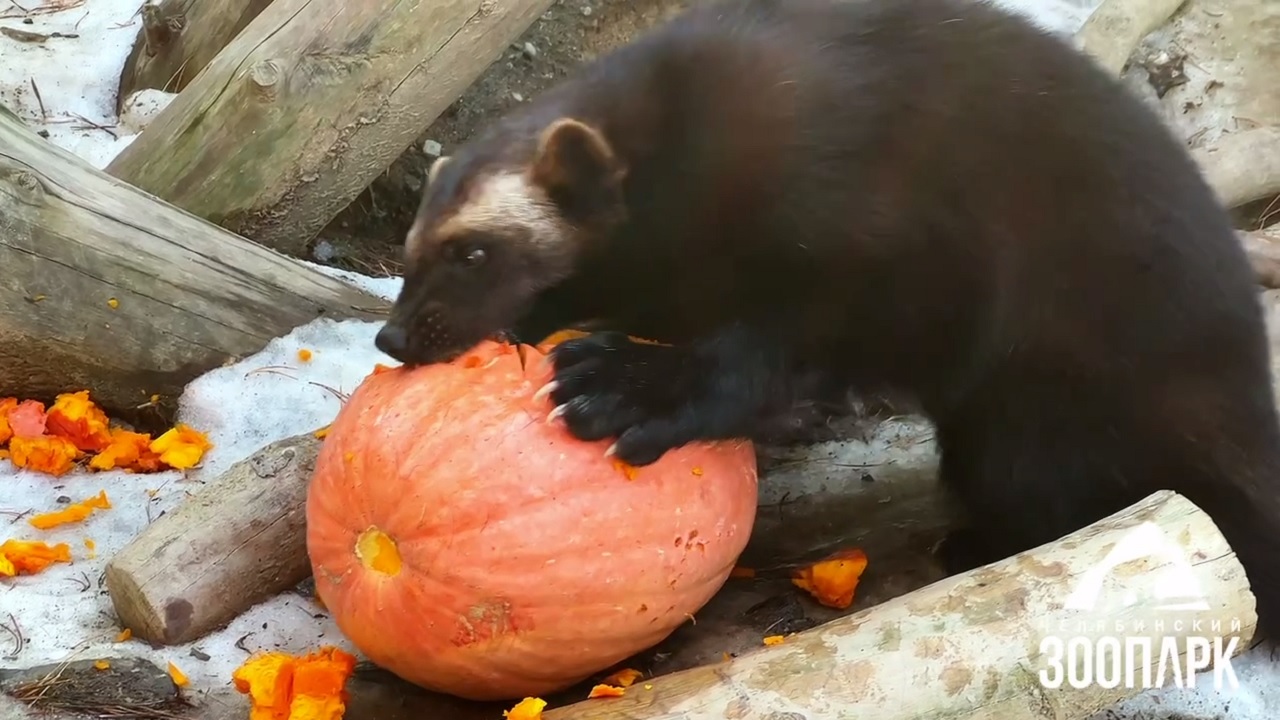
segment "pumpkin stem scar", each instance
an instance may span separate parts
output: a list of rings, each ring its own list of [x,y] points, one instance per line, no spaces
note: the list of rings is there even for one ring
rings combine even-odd
[[[396,576],[402,568],[402,559],[394,540],[375,526],[369,526],[357,539],[354,549],[364,568],[389,576]]]

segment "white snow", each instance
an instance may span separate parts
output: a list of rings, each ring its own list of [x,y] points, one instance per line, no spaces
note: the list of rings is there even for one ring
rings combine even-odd
[[[271,342],[262,352],[239,363],[213,370],[189,384],[181,399],[178,420],[217,437],[223,452],[211,452],[194,475],[199,480],[213,480],[232,464],[275,440],[315,430],[331,422],[340,407],[339,395],[347,395],[373,370],[375,363],[399,364],[374,348],[373,337],[379,325],[369,322],[317,320]],[[313,354],[308,362],[299,361],[298,350],[307,349]]]
[[[1065,35],[1073,34],[1080,28],[1091,13],[1099,4],[1101,0],[993,0],[994,4],[1016,12],[1030,19],[1035,23],[1052,32]]]
[[[101,169],[134,138],[133,134],[116,130],[115,100],[121,71],[141,26],[139,11],[143,0],[4,0],[0,5],[0,27],[10,31],[0,34],[0,102],[37,130],[47,131],[51,141]],[[47,37],[36,41],[15,39],[14,33],[33,33]]]
[[[242,649],[275,648],[304,653],[322,643],[337,643],[352,651],[333,623],[306,599],[290,592],[256,606],[226,628],[190,645],[155,649],[137,640],[114,644],[118,627],[100,579],[106,561],[154,518],[235,462],[274,440],[315,429],[331,421],[339,406],[338,394],[349,393],[377,362],[392,363],[372,347],[376,323],[317,320],[271,342],[263,351],[234,365],[214,370],[190,383],[180,401],[179,419],[207,433],[214,445],[198,469],[145,475],[77,472],[58,479],[14,469],[8,461],[0,461],[0,538],[40,539],[71,544],[74,563],[56,565],[38,575],[0,581],[0,625],[19,624],[27,642],[13,658],[9,636],[0,627],[0,666],[25,667],[68,659],[128,654],[147,657],[163,667],[170,660],[189,676],[196,694],[228,687],[232,670],[247,656]],[[115,93],[121,69],[139,30],[141,0],[0,0],[0,61],[0,102],[59,145],[101,169],[121,150],[172,97],[152,90],[128,99],[124,119],[115,116]],[[1280,674],[1265,656],[1254,654],[1234,661],[1243,688],[1232,695],[1207,690],[1150,692],[1122,706],[1121,718],[1140,710],[1145,718],[1215,718],[1229,712],[1233,720],[1271,719],[1280,707]],[[995,0],[1055,32],[1069,34],[1077,30],[1097,4],[1097,0]],[[57,510],[60,495],[77,502],[106,489],[113,506],[78,524],[41,532],[14,514]],[[401,280],[375,278],[316,266],[340,279],[389,299],[396,295]],[[205,662],[192,657],[193,646],[211,657]],[[298,349],[311,350],[310,362],[300,362]],[[88,538],[97,545],[91,556],[83,542]],[[13,37],[36,32],[36,40]]]

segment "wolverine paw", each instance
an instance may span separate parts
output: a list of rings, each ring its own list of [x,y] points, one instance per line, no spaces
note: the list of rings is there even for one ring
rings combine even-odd
[[[660,458],[665,452],[690,440],[693,429],[679,419],[685,406],[697,393],[694,365],[686,350],[676,347],[633,342],[623,333],[601,332],[561,343],[550,352],[555,371],[552,381],[538,392],[539,397],[549,396],[555,407],[547,419],[562,419],[571,433],[580,440],[593,441],[613,437],[617,440],[608,452],[621,461],[638,466],[650,464]]]

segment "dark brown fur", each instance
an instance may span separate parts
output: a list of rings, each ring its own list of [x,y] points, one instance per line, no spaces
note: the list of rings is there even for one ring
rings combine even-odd
[[[618,457],[640,465],[692,440],[756,436],[776,418],[833,388],[908,393],[937,425],[943,483],[962,499],[976,522],[947,543],[947,564],[957,571],[1053,540],[1164,487],[1179,491],[1212,515],[1248,571],[1265,627],[1280,621],[1280,440],[1262,315],[1250,267],[1222,209],[1180,143],[1138,100],[1063,42],[992,8],[960,0],[745,0],[702,7],[604,58],[495,125],[452,157],[426,192],[405,288],[378,346],[409,364],[441,361],[501,329],[529,341],[576,322],[676,343],[675,347],[632,344],[607,331],[559,346],[553,397],[571,431],[584,439],[615,437]],[[542,190],[570,225],[559,243],[529,243],[516,227],[473,236],[468,247],[486,247],[486,262],[467,268],[436,232],[482,179],[513,168]],[[449,328],[447,343],[422,332],[424,317]],[[561,117],[578,120],[546,132]]]

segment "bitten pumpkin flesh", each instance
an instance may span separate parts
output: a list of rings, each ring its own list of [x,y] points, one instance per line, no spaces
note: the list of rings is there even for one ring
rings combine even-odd
[[[652,465],[621,472],[603,453],[609,442],[579,442],[558,422],[546,423],[549,401],[534,402],[533,395],[551,375],[538,350],[526,348],[526,370],[511,346],[486,342],[454,363],[374,373],[354,392],[329,429],[308,494],[308,544],[318,594],[344,633],[372,661],[423,687],[472,699],[516,699],[560,690],[661,641],[707,602],[726,581],[752,530],[757,498],[757,468],[751,443],[694,444],[674,450]]]

